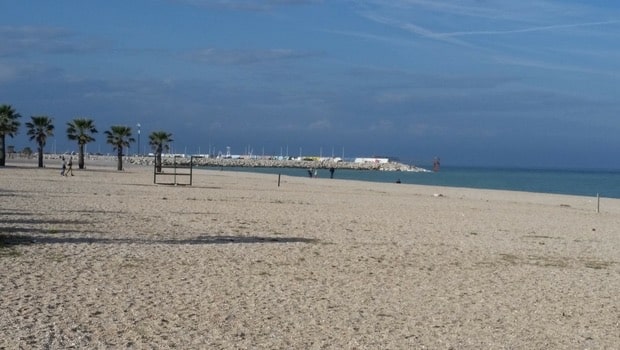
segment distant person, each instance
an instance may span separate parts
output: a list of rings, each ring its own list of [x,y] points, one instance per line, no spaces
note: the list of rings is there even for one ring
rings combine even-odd
[[[333,179],[334,175],[335,169],[334,167],[330,167],[329,171],[330,173],[330,178]]]
[[[311,178],[313,177],[313,173],[312,168],[311,168],[307,170],[309,177]]]
[[[75,176],[74,175],[72,171],[72,157],[70,157],[68,164],[68,165],[65,172],[65,176],[68,176],[69,173],[71,173],[71,176]]]
[[[64,156],[61,156],[62,164],[61,172],[61,176],[65,176],[66,168],[67,166]]]
[[[400,184],[401,182],[400,178],[399,180],[398,178],[396,181],[397,184]]]

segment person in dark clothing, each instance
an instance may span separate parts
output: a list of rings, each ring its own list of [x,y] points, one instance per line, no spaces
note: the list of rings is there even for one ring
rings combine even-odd
[[[62,163],[61,176],[65,176],[66,168],[66,162],[64,156],[61,156]]]
[[[70,175],[69,174],[70,172],[71,176],[74,176],[72,169],[73,162],[72,161],[72,157],[70,157],[68,164],[68,165],[64,174],[66,176]]]

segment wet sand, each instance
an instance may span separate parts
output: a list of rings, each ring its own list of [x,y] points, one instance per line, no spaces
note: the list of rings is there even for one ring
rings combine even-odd
[[[596,198],[307,178],[283,176],[278,188],[277,176],[212,170],[194,171],[193,186],[154,185],[151,167],[128,166],[124,172],[116,172],[114,162],[87,163],[88,170],[74,170],[75,176],[61,177],[54,161],[44,169],[9,160],[7,168],[0,168],[0,324],[0,348],[88,348],[337,349],[542,349],[555,348],[586,349],[617,348],[620,336],[620,200],[602,199],[600,213],[596,213]]]

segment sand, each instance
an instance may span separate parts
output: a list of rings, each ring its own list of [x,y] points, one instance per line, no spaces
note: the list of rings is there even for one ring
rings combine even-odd
[[[60,177],[57,162],[49,161],[44,169],[11,160],[0,171],[0,349],[50,348],[351,349],[583,349],[617,348],[620,343],[620,200],[603,199],[596,213],[596,198],[350,181],[283,176],[278,188],[277,176],[214,170],[194,171],[193,186],[154,185],[151,167],[129,167],[123,172],[115,171],[115,162],[91,164],[71,177]]]

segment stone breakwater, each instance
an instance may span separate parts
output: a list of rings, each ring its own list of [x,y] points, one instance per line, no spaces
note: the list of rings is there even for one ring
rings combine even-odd
[[[226,158],[193,158],[194,166],[219,167],[251,167],[274,168],[303,168],[307,169],[314,168],[318,169],[322,168],[327,169],[332,167],[336,169],[368,170],[389,171],[427,172],[428,170],[418,167],[396,162],[380,163],[374,163],[368,162],[364,163],[346,162],[316,161],[283,160],[271,159],[246,159],[240,158],[236,159]],[[127,157],[126,161],[131,164],[147,166],[154,166],[155,157]],[[180,157],[162,157],[162,163],[165,165],[172,165],[175,163],[180,166],[189,166],[191,158],[187,157],[182,158]]]
[[[368,162],[362,163],[340,161],[336,162],[332,161],[284,160],[261,158],[250,159],[246,158],[197,158],[193,158],[194,166],[215,167],[244,167],[279,168],[328,169],[332,167],[336,169],[365,170],[388,171],[431,172],[427,169],[397,162],[379,163]],[[154,166],[155,157],[151,156],[125,156],[122,163],[142,166]],[[163,156],[162,163],[167,166],[175,164],[184,167],[189,166],[191,159],[190,157],[169,157]],[[116,163],[118,157],[110,155],[86,155],[86,163],[93,162]],[[59,162],[63,155],[67,160],[72,155],[62,154],[44,154],[44,160]],[[30,162],[36,162],[36,156],[18,156],[9,159]],[[73,155],[74,168],[77,168],[77,155]]]

